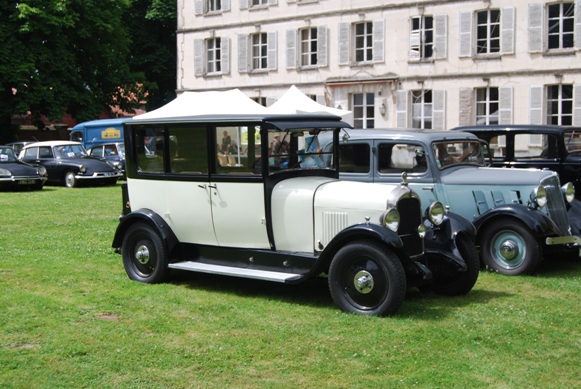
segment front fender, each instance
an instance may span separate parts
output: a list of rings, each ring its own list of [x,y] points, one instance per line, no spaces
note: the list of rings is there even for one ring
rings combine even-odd
[[[479,231],[492,221],[500,217],[510,217],[518,220],[527,226],[537,238],[543,238],[549,236],[559,235],[559,229],[547,215],[537,210],[532,209],[526,206],[518,204],[507,204],[489,210],[473,221],[476,228]]]
[[[568,204],[568,209],[567,213],[569,221],[571,228],[572,235],[578,236],[581,235],[581,201],[575,200],[570,204]]]
[[[130,226],[138,222],[144,222],[156,229],[163,242],[168,252],[170,253],[179,241],[169,226],[161,216],[149,209],[142,208],[121,217],[115,233],[112,245],[116,252],[120,253],[120,251],[124,236]]]
[[[335,252],[347,242],[360,238],[369,238],[379,240],[398,251],[402,248],[403,244],[399,236],[395,232],[376,224],[360,223],[347,227],[336,235],[327,245],[322,252],[322,256],[330,252]]]

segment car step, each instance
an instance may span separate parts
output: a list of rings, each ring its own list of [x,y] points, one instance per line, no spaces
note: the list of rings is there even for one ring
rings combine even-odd
[[[184,262],[170,263],[168,268],[190,271],[207,273],[240,277],[245,278],[264,280],[283,283],[297,280],[302,277],[300,274],[288,273],[268,271],[253,269],[216,265],[190,261],[182,261]]]

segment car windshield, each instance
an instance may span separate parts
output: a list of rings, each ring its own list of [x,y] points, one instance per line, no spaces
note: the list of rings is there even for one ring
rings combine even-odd
[[[332,161],[333,149],[322,150],[319,139],[321,136],[332,139],[332,129],[318,129],[295,129],[283,131],[276,130],[268,132],[268,159],[269,173],[277,172],[282,170],[301,169],[333,169]]]
[[[125,158],[125,149],[124,144],[118,144],[117,146],[118,154],[120,158]]]
[[[438,166],[441,169],[447,168],[452,166],[468,164],[482,166],[484,165],[484,159],[480,143],[476,140],[472,141],[440,141],[432,143],[432,150]]]
[[[1,148],[0,149],[0,163],[9,163],[14,162],[16,161],[16,157],[12,148],[8,147],[3,147]]]
[[[80,145],[70,145],[54,146],[54,150],[56,157],[61,159],[76,158],[81,157],[87,155],[85,149]]]

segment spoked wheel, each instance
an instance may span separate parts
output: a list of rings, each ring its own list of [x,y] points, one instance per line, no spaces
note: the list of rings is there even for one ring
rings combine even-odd
[[[398,258],[389,248],[373,241],[357,241],[347,245],[338,251],[331,264],[328,276],[330,292],[335,303],[345,312],[382,316],[394,314],[398,310],[404,299],[406,291],[406,280],[404,270]]]
[[[129,228],[124,237],[122,244],[122,254],[124,266],[127,274],[132,280],[148,283],[157,283],[165,281],[169,274],[168,262],[165,248],[161,239],[155,230],[147,224],[141,223],[137,223]]]
[[[77,180],[73,171],[67,171],[64,178],[65,187],[72,188],[77,186]]]
[[[466,265],[468,270],[447,276],[445,275],[435,278],[433,282],[433,291],[438,294],[448,296],[465,295],[472,289],[478,279],[480,268],[480,262],[477,250],[473,241],[467,237],[459,236],[456,243],[459,251]]]
[[[481,238],[481,243],[482,259],[486,267],[491,270],[507,275],[512,275],[529,274],[534,272],[541,261],[542,255],[542,249],[536,239],[528,229],[519,222],[513,222],[506,220],[498,220],[491,224],[484,232]]]

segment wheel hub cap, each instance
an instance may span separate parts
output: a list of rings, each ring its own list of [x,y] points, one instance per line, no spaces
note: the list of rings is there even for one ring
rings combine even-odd
[[[368,271],[362,270],[357,273],[354,278],[354,285],[358,292],[363,294],[367,294],[371,292],[374,286],[374,282],[373,277]]]
[[[137,249],[135,253],[135,256],[138,262],[142,264],[146,264],[149,260],[149,252],[148,248],[144,245],[140,245]]]
[[[518,245],[514,242],[510,240],[505,240],[507,241],[502,242],[500,246],[500,255],[506,260],[511,260],[515,258],[519,254],[519,250]]]

